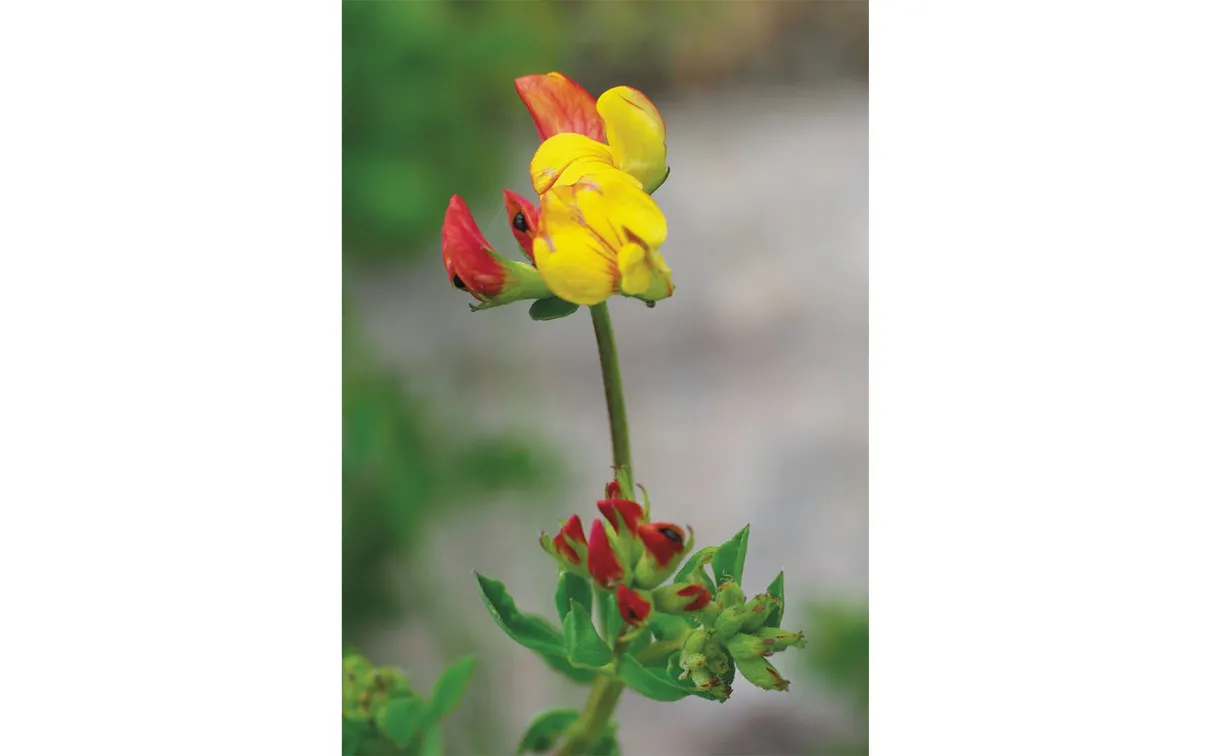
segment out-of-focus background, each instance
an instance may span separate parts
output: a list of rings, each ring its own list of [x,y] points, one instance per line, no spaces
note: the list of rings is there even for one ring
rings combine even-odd
[[[479,602],[472,569],[505,581],[522,609],[553,615],[554,565],[537,545],[537,533],[574,512],[588,518],[610,474],[610,443],[595,347],[587,311],[547,324],[529,320],[526,302],[472,315],[467,294],[450,288],[441,263],[439,231],[450,194],[461,193],[496,250],[519,257],[502,207],[503,186],[533,197],[526,170],[538,136],[511,83],[516,76],[560,70],[596,94],[619,83],[637,86],[658,105],[667,123],[670,178],[655,196],[670,224],[664,255],[674,273],[677,295],[650,310],[633,300],[612,300],[628,402],[637,479],[649,490],[660,518],[693,526],[699,545],[720,543],[751,522],[747,579],[760,587],[786,569],[787,626],[807,629],[808,647],[776,657],[792,684],[790,693],[763,692],[739,679],[725,706],[699,699],[657,704],[629,691],[618,708],[621,747],[628,755],[865,753],[868,655],[867,422],[867,5],[859,2],[614,2],[350,2],[343,5],[343,203],[345,276],[343,614],[345,640],[379,664],[402,666],[423,691],[450,660],[469,652],[481,660],[470,691],[444,732],[449,753],[511,753],[531,716],[548,707],[582,705],[587,691],[558,678],[536,655],[506,640]]]

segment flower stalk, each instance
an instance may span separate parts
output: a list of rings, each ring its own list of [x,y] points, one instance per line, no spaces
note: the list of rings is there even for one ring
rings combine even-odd
[[[631,485],[633,475],[626,410],[617,348],[607,303],[602,303],[589,307],[597,343],[611,434],[613,465],[631,474],[621,476],[623,497],[630,499],[634,494]],[[558,756],[578,756],[598,740],[611,718],[625,686],[623,681],[608,674],[598,674],[593,683],[584,709],[577,720],[566,731]],[[617,669],[628,645],[623,636],[629,628],[623,625],[613,643],[613,669]]]

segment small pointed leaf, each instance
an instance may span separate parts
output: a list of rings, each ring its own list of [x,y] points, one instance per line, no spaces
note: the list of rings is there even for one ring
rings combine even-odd
[[[570,611],[564,619],[564,644],[567,649],[570,660],[575,664],[593,667],[602,667],[612,660],[612,652],[609,646],[602,640],[593,626],[591,617],[578,602],[572,601]]]
[[[560,621],[564,620],[570,610],[570,602],[573,600],[579,603],[587,610],[591,609],[592,603],[592,587],[588,580],[576,574],[564,571],[560,575],[556,588],[555,599]]]
[[[733,579],[737,585],[742,585],[742,577],[748,544],[749,526],[746,525],[741,531],[717,549],[712,560],[712,568],[714,572],[716,581],[721,584],[726,579]]]

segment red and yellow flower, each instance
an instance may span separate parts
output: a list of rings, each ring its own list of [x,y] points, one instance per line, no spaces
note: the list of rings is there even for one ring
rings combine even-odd
[[[661,210],[649,196],[667,177],[665,127],[659,112],[642,93],[629,87],[614,87],[595,100],[582,87],[559,73],[517,78],[517,90],[529,110],[543,141],[530,164],[531,178],[541,203],[539,228],[532,241],[533,261],[552,292],[567,301],[583,305],[597,305],[615,293],[654,303],[673,294],[671,272],[658,249],[667,238],[667,223]]]

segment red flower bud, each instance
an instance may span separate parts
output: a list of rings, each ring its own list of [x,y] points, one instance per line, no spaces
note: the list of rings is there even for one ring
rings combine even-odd
[[[573,515],[565,524],[553,540],[554,548],[566,559],[573,564],[578,565],[582,563],[581,557],[582,549],[573,547],[572,543],[582,547],[588,546],[582,527],[582,523],[578,515]]]
[[[647,550],[654,558],[656,566],[661,568],[665,567],[676,558],[682,555],[685,549],[685,533],[681,527],[668,523],[644,523],[638,527],[638,533]]]
[[[621,584],[617,586],[616,597],[620,613],[623,619],[629,624],[637,627],[645,621],[652,609],[652,604],[638,593]]]
[[[692,597],[688,604],[685,605],[684,611],[689,612],[697,611],[705,607],[711,600],[711,595],[708,589],[704,585],[698,584],[693,584],[677,591],[677,595],[683,597]]]
[[[634,569],[636,586],[643,589],[652,589],[662,584],[676,569],[692,545],[692,530],[686,543],[685,532],[678,526],[668,523],[653,523],[645,522],[638,525],[638,535],[643,547]]]
[[[696,584],[673,583],[659,588],[654,591],[654,599],[657,609],[661,612],[669,614],[699,611],[708,605],[712,599],[711,593],[704,585]]]
[[[610,499],[597,501],[597,507],[619,534],[623,532],[622,525],[625,524],[626,531],[633,535],[637,532],[643,513],[642,506],[636,502],[623,499]]]
[[[465,290],[482,301],[499,295],[504,289],[508,279],[508,271],[494,255],[494,251],[483,236],[464,200],[457,195],[453,195],[448,206],[442,231],[442,248],[444,264],[453,287]]]
[[[588,543],[588,570],[591,575],[602,587],[611,588],[621,581],[625,574],[622,566],[618,560],[611,544],[603,522],[597,518],[593,523]]]
[[[529,260],[533,262],[532,246],[539,224],[539,209],[523,197],[505,188],[503,193],[506,211],[511,230],[523,252]]]
[[[617,480],[609,482],[606,486],[605,493],[605,499],[622,499],[621,487]]]

